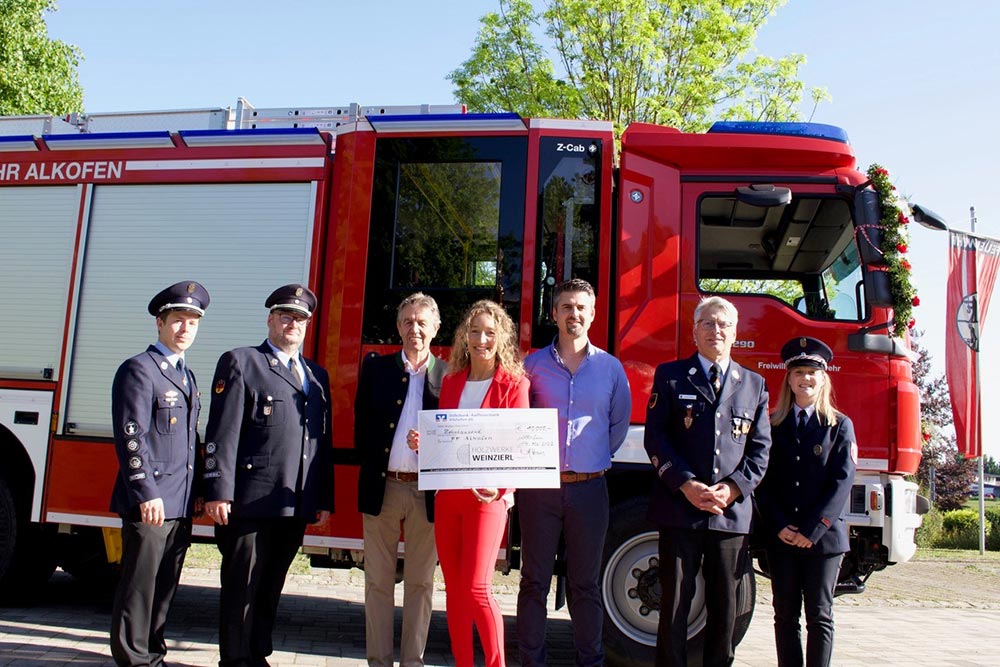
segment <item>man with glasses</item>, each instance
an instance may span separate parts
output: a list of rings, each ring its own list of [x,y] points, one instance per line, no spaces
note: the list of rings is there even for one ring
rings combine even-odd
[[[752,514],[751,493],[764,476],[771,441],[766,384],[761,376],[740,366],[729,356],[736,337],[738,314],[734,304],[718,296],[702,300],[695,310],[693,332],[697,353],[688,358],[657,366],[647,409],[644,445],[657,476],[649,504],[649,518],[659,526],[661,597],[656,658],[656,667],[686,667],[688,619],[699,569],[703,572],[707,615],[703,654],[705,667],[734,664],[733,638],[736,618],[737,586],[746,567],[746,546]]]
[[[307,523],[325,522],[333,508],[333,477],[329,379],[325,370],[302,356],[300,349],[318,300],[307,287],[293,283],[276,289],[266,300],[268,337],[260,346],[234,349],[222,355],[216,369],[203,461],[206,513],[215,521],[218,546],[222,554],[220,616],[220,667],[263,667],[272,651],[272,633],[281,591],[292,560],[301,544]]]

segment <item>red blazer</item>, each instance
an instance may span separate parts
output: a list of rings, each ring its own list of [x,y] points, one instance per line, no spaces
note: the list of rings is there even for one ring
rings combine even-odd
[[[529,408],[529,391],[530,381],[526,374],[516,378],[502,368],[498,367],[481,406],[482,409],[499,408]],[[461,395],[469,376],[470,370],[467,366],[465,370],[445,376],[442,381],[439,400],[439,409],[457,409]],[[500,498],[510,508],[513,504],[513,489],[500,489]]]

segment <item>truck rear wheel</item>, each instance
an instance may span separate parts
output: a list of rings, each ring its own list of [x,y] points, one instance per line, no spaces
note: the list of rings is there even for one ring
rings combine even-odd
[[[25,517],[18,517],[18,507],[7,479],[0,474],[0,600],[7,602],[22,602],[37,592],[53,573],[55,565],[50,549],[46,549],[46,540],[40,526],[32,524]]]
[[[632,498],[611,508],[612,519],[605,544],[601,583],[605,613],[603,636],[607,664],[617,667],[632,667],[647,666],[654,662],[661,593],[659,577],[658,532],[646,519],[647,501],[643,498]],[[688,649],[690,666],[701,665],[701,649],[707,617],[704,593],[704,582],[699,572],[688,620]],[[737,614],[734,644],[738,644],[745,635],[751,621],[756,591],[754,575],[747,558],[747,568],[741,580],[737,595]]]

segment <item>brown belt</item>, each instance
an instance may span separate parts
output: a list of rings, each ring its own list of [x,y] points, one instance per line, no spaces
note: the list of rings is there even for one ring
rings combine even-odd
[[[603,471],[584,473],[580,473],[569,471],[560,472],[560,478],[562,483],[573,483],[586,481],[604,476],[605,472]]]
[[[386,473],[388,478],[404,482],[414,482],[418,481],[418,473],[414,472],[391,471],[391,470]]]

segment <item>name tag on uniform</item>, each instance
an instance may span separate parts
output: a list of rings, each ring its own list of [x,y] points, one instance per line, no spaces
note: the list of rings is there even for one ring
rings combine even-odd
[[[698,397],[696,395],[688,394],[680,394],[678,397],[679,400],[697,400]]]

